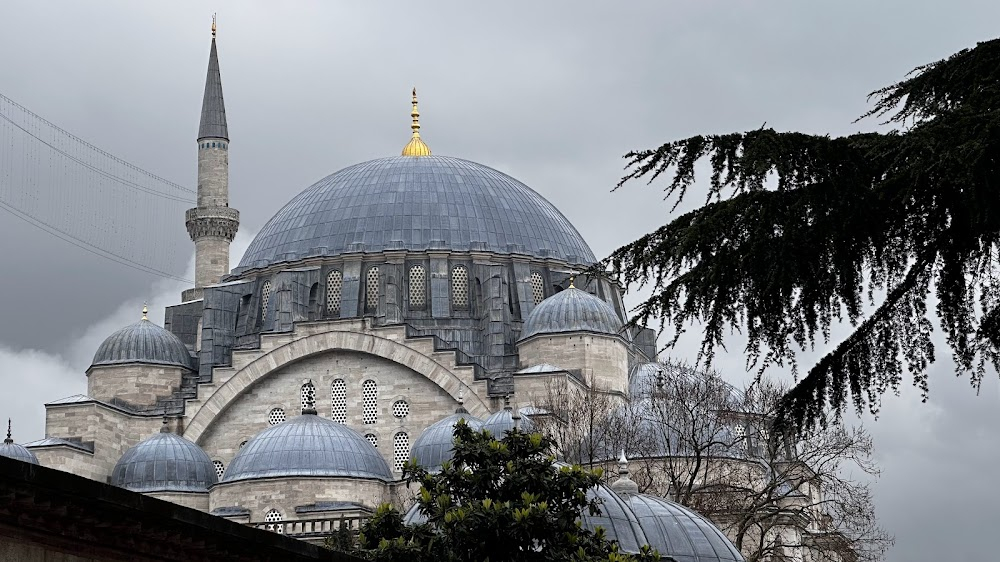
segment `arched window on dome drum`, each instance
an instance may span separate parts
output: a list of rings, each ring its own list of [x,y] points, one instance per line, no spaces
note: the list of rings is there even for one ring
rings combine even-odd
[[[409,306],[413,309],[420,309],[424,307],[426,303],[426,271],[423,265],[415,265],[409,268]]]
[[[366,277],[366,293],[365,307],[367,311],[375,311],[377,308],[379,297],[379,271],[378,267],[370,267],[367,272]]]
[[[316,402],[316,390],[314,385],[312,382],[308,382],[303,384],[300,391],[301,407],[304,410],[308,409],[315,410]]]
[[[264,514],[264,523],[278,523],[283,521],[283,515],[277,509],[270,509]],[[278,524],[264,526],[266,530],[282,533],[283,529],[283,525]]]
[[[544,289],[544,281],[541,274],[538,272],[532,272],[530,275],[530,282],[532,293],[532,297],[535,305],[539,304],[545,298]]]
[[[405,465],[410,459],[410,446],[408,434],[404,432],[395,433],[393,440],[394,450],[394,457],[393,470],[401,473]]]
[[[261,293],[261,315],[262,319],[266,318],[267,311],[270,298],[271,294],[271,282],[268,280],[264,282]]]
[[[341,310],[342,292],[343,279],[342,272],[338,270],[331,270],[328,274],[327,278],[326,297],[326,305],[327,313],[331,315],[339,315]]]
[[[377,423],[377,403],[378,393],[377,384],[372,380],[365,380],[362,385],[362,419],[364,424],[369,425]]]
[[[469,284],[468,269],[463,265],[457,265],[452,270],[452,297],[453,307],[457,309],[467,309],[469,304]]]
[[[337,423],[346,424],[347,420],[347,401],[346,384],[343,379],[336,379],[332,382],[331,389],[331,400],[332,404],[331,417],[332,421]]]
[[[313,283],[310,288],[309,296],[308,309],[307,313],[309,320],[314,320],[317,318],[319,311],[318,297],[319,283]]]
[[[217,475],[217,480],[221,481],[223,477],[225,469],[225,466],[223,462],[219,460],[214,460],[213,465]]]

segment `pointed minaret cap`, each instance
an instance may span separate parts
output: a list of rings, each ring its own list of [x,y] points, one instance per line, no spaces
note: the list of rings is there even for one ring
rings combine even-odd
[[[198,140],[209,138],[215,138],[229,140],[217,50],[216,43],[216,27],[215,16],[213,15],[211,47],[198,136]]]
[[[419,132],[420,126],[418,104],[415,86],[412,91],[412,107],[411,114],[412,122],[411,126],[412,132],[412,137],[402,151],[402,156],[431,156],[431,151],[421,138]]]
[[[639,494],[638,484],[629,478],[628,460],[623,449],[618,462],[619,468],[619,478],[610,486],[613,491],[619,494]]]
[[[12,434],[11,427],[11,418],[8,418],[8,429],[7,433],[6,438],[3,443],[7,445],[13,444]]]

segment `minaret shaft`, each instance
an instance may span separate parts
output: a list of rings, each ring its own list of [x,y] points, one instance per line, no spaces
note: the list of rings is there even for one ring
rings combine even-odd
[[[185,216],[187,229],[195,247],[195,288],[184,292],[182,297],[185,301],[201,298],[203,287],[219,282],[229,270],[229,247],[238,229],[239,223],[239,211],[228,206],[228,169],[229,139],[213,23],[213,34],[198,137],[198,184],[197,207],[187,211]]]

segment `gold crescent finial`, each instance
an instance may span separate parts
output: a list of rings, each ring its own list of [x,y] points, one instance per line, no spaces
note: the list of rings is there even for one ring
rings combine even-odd
[[[570,276],[570,281],[568,289],[569,288],[576,288],[574,282],[575,284],[575,276]]]
[[[411,115],[412,121],[411,125],[412,133],[412,137],[402,151],[402,156],[427,156],[431,155],[431,151],[421,138],[419,131],[420,128],[418,103],[415,86],[412,91],[412,106]]]
[[[146,303],[144,303],[142,310],[142,315],[141,320],[148,320],[147,316],[148,310]]]
[[[213,39],[214,38],[216,37],[217,26],[216,25],[216,14],[213,13],[212,19],[212,23],[211,30]]]

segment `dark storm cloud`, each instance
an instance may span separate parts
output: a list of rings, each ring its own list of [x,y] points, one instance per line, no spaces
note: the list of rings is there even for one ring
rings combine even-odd
[[[397,153],[408,138],[409,87],[419,88],[424,137],[436,153],[463,157],[496,167],[534,187],[568,215],[599,256],[662,223],[669,215],[658,190],[637,185],[609,194],[621,173],[622,153],[691,134],[751,129],[760,126],[842,134],[876,125],[851,122],[866,109],[866,93],[901,78],[908,70],[993,36],[1000,9],[996,2],[736,2],[656,2],[401,3],[320,3],[284,4],[231,2],[170,4],[5,2],[0,23],[0,92],[102,148],[175,182],[195,185],[194,143],[208,51],[208,13],[219,11],[219,48],[231,137],[231,204],[242,212],[242,232],[254,232],[293,195],[321,177],[354,162]],[[886,473],[877,488],[881,520],[899,539],[890,560],[992,559],[989,524],[999,494],[989,475],[999,459],[995,381],[978,398],[939,361],[930,405],[921,405],[909,394],[888,400],[882,418],[871,426]],[[0,405],[8,410],[29,397],[40,402],[80,391],[86,360],[101,333],[127,321],[136,302],[177,292],[144,275],[88,255],[0,215],[0,381],[5,389]],[[738,379],[743,360],[731,354],[721,362]],[[14,380],[30,391],[11,393]]]

